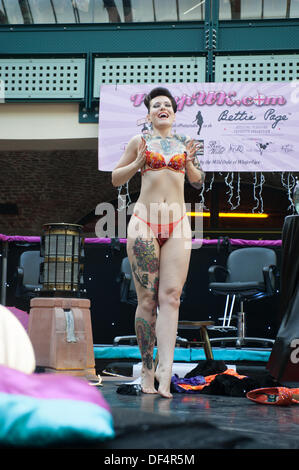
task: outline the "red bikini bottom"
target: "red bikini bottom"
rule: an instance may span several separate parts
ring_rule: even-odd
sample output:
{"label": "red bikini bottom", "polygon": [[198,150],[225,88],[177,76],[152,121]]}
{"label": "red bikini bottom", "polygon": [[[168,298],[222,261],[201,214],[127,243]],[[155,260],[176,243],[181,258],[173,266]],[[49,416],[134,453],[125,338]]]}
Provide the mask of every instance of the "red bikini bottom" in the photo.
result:
{"label": "red bikini bottom", "polygon": [[168,240],[177,224],[184,218],[185,214],[178,220],[174,222],[172,222],[168,224],[158,224],[152,223],[143,219],[134,213],[133,215],[145,223],[150,227],[154,234],[160,246],[160,247]]}

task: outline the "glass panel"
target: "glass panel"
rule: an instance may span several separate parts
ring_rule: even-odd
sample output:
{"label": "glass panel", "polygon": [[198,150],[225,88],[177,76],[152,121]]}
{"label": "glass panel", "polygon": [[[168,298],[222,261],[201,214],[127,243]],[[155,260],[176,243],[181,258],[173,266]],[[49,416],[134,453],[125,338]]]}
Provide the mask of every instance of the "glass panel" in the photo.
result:
{"label": "glass panel", "polygon": [[9,25],[10,24],[22,24],[24,23],[24,19],[22,14],[18,0],[3,0],[2,3],[3,7],[6,11],[7,16]]}
{"label": "glass panel", "polygon": [[48,254],[50,258],[51,257],[56,256],[57,248],[57,240],[55,236],[49,236],[49,245],[47,245],[49,250]]}
{"label": "glass panel", "polygon": [[4,5],[3,4],[2,0],[0,0],[0,24],[7,24],[8,22],[6,10]]}
{"label": "glass panel", "polygon": [[47,23],[45,24],[52,23],[56,23],[53,8],[51,4],[50,0],[27,0],[28,7],[29,13],[31,17],[34,24]]}
{"label": "glass panel", "polygon": [[89,0],[74,0],[73,3],[76,20],[79,23],[94,23],[94,2]]}
{"label": "glass panel", "polygon": [[299,16],[299,0],[219,0],[219,20],[240,19],[252,19],[275,18],[284,18],[289,17],[289,15],[294,17]]}
{"label": "glass panel", "polygon": [[[0,0],[0,24],[31,24],[64,23],[106,23],[178,21],[204,21],[206,0]],[[299,0],[219,0],[219,20],[251,19],[299,17]]]}
{"label": "glass panel", "polygon": [[76,262],[73,266],[73,284],[76,285],[78,284],[79,268],[79,266]]}
{"label": "glass panel", "polygon": [[195,21],[202,20],[204,19],[205,5],[205,0],[179,0],[178,4],[179,10],[179,20],[182,21]]}
{"label": "glass panel", "polygon": [[177,3],[176,0],[156,0],[154,3],[155,13],[156,17],[156,21],[177,21],[178,17],[177,7]]}
{"label": "glass panel", "polygon": [[[260,0],[242,0],[241,3],[241,19],[250,19],[257,18],[261,19],[262,15],[262,1]],[[238,4],[238,1],[234,3]]]}
{"label": "glass panel", "polygon": [[264,3],[264,18],[285,18],[286,16],[286,11],[287,1],[285,0],[265,0]]}
{"label": "glass panel", "polygon": [[72,284],[72,268],[74,267],[73,279],[76,284],[78,280],[78,266],[76,265],[73,266],[72,263],[68,263],[58,262],[54,262],[44,263],[44,284],[53,284],[56,286],[59,284],[61,288],[61,284],[67,283]]}
{"label": "glass panel", "polygon": [[74,8],[72,4],[69,0],[52,0],[53,5],[57,22],[58,23],[74,23],[76,22],[75,17],[75,12]]}
{"label": "glass panel", "polygon": [[112,20],[114,20],[114,16],[115,14],[119,15],[118,10],[116,13],[116,5],[114,6],[109,4],[115,3],[114,2],[107,1],[97,0],[95,1],[94,2],[94,22],[97,23],[103,23],[116,22]]}
{"label": "glass panel", "polygon": [[220,0],[219,3],[219,19],[222,20],[231,20],[232,18],[232,14],[231,1],[229,0]]}
{"label": "glass panel", "polygon": [[291,1],[290,10],[290,17],[294,18],[294,17],[298,18],[299,16],[299,0],[293,0]]}
{"label": "glass panel", "polygon": [[196,21],[204,19],[205,0],[0,0],[0,24],[31,24],[66,23],[107,23],[173,21]]}
{"label": "glass panel", "polygon": [[132,21],[135,22],[153,22],[154,20],[154,2],[151,0],[147,0],[146,4],[146,8],[143,0],[131,0],[132,10]]}
{"label": "glass panel", "polygon": [[[131,2],[128,0],[84,0],[84,2],[90,2],[90,10],[87,11],[85,5],[85,15],[84,12],[83,7],[81,7],[80,16],[80,22],[96,22],[98,23],[103,22],[117,23],[126,21],[132,21],[132,13]],[[86,19],[88,14],[93,15],[90,20]],[[79,6],[80,4],[83,0],[76,0]]]}

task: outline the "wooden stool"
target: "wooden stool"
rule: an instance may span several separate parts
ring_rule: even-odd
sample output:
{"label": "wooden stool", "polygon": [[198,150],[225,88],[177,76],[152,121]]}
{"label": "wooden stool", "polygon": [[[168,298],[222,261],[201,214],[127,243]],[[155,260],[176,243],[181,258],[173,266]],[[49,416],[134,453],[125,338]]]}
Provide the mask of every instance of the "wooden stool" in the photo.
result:
{"label": "wooden stool", "polygon": [[[206,359],[214,359],[211,346],[210,341],[207,330],[207,327],[210,326],[214,325],[214,321],[179,321],[178,324],[178,329],[185,329],[200,330],[200,333],[201,341],[196,343],[197,344],[202,344],[205,352]],[[189,346],[194,343],[190,342],[187,343]]]}

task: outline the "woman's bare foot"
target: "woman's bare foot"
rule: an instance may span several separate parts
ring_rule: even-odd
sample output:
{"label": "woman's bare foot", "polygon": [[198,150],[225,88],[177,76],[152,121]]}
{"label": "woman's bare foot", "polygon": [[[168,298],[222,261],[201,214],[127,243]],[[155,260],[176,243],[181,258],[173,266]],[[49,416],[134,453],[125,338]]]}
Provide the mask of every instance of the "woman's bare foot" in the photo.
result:
{"label": "woman's bare foot", "polygon": [[148,369],[142,368],[141,377],[141,389],[143,393],[150,394],[156,394],[158,393],[154,386],[154,369],[150,370]]}
{"label": "woman's bare foot", "polygon": [[167,398],[173,398],[173,396],[170,392],[171,374],[170,372],[170,374],[166,371],[159,369],[156,373],[155,375],[156,379],[159,383],[158,392],[162,397]]}

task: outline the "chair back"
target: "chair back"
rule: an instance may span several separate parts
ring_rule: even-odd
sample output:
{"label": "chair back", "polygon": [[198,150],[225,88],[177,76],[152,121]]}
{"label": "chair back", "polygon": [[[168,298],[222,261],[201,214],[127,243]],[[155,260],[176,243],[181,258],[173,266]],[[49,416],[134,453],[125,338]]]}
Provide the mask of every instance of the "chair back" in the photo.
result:
{"label": "chair back", "polygon": [[121,265],[121,273],[128,276],[129,279],[130,277],[129,291],[136,293],[136,290],[133,277],[131,268],[129,260],[129,258],[127,257],[123,259]]}
{"label": "chair back", "polygon": [[24,251],[20,257],[20,266],[23,270],[23,279],[22,283],[24,288],[29,291],[34,291],[35,289],[42,288],[42,284],[40,282],[40,267],[43,259],[40,255],[40,251],[35,250],[35,251]]}
{"label": "chair back", "polygon": [[120,300],[121,302],[137,306],[137,295],[131,268],[128,257],[127,257],[122,260],[119,279],[120,283]]}
{"label": "chair back", "polygon": [[248,248],[243,248],[233,251],[229,256],[227,262],[227,267],[229,274],[226,282],[264,282],[263,271],[264,266],[276,265],[277,259],[275,251],[269,248],[257,247],[250,247]]}
{"label": "chair back", "polygon": [[[137,305],[137,295],[135,286],[134,281],[134,277],[132,273],[130,262],[128,257],[125,257],[122,261],[120,271],[120,276],[119,278],[121,283],[120,290],[120,296],[121,302],[129,303],[130,304]],[[181,304],[184,300],[186,295],[186,282],[183,288],[180,299]]]}

